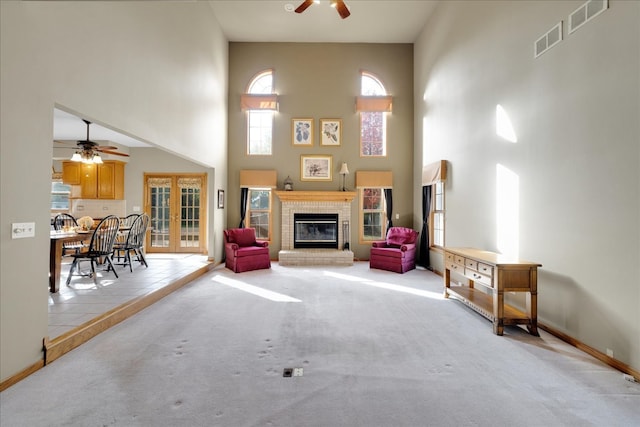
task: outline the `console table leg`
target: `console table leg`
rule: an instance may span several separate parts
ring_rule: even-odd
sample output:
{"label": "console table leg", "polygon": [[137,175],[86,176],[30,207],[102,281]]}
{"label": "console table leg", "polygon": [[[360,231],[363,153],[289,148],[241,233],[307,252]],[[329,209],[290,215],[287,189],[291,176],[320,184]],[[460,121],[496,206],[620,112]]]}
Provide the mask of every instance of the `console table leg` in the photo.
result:
{"label": "console table leg", "polygon": [[503,335],[504,327],[504,295],[503,291],[498,290],[494,289],[493,298],[493,313],[494,317],[493,324],[493,330],[496,335]]}
{"label": "console table leg", "polygon": [[530,324],[527,328],[530,334],[535,336],[539,336],[537,329],[537,292],[529,292],[526,296],[526,304],[527,316],[530,320]]}
{"label": "console table leg", "polygon": [[448,290],[450,287],[450,270],[447,268],[445,268],[444,271],[444,298],[449,298]]}

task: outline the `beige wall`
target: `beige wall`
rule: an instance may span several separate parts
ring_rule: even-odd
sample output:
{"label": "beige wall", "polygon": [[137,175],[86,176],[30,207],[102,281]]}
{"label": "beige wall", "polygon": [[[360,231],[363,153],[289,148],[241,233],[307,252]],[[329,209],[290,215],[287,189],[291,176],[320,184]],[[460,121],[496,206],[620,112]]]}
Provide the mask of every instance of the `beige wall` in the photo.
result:
{"label": "beige wall", "polygon": [[[355,170],[393,170],[394,183],[393,211],[401,216],[394,225],[413,227],[412,209],[413,99],[413,48],[411,44],[304,44],[282,43],[229,43],[229,189],[227,199],[228,227],[236,227],[239,223],[239,171],[243,169],[276,169],[278,173],[278,188],[282,189],[284,180],[289,174],[294,182],[294,190],[338,190],[341,186],[339,171],[342,162],[348,162],[350,174],[347,179],[347,187],[353,191]],[[393,112],[388,119],[388,155],[384,158],[361,158],[359,154],[359,116],[355,111],[355,97],[360,91],[360,70],[372,72],[380,78],[394,98]],[[261,70],[274,68],[274,86],[280,100],[279,112],[275,116],[272,156],[246,156],[246,116],[240,109],[239,99],[253,76]],[[323,154],[333,156],[333,182],[301,182],[300,177],[300,156],[304,154]],[[320,118],[338,118],[343,120],[343,144],[339,147],[319,146],[318,124]],[[313,147],[292,147],[291,118],[314,118],[315,131]],[[351,246],[356,258],[368,259],[370,246],[357,244],[357,200],[353,201],[351,223]],[[275,259],[280,248],[280,201],[274,197],[273,240],[271,246],[271,256]]]}
{"label": "beige wall", "polygon": [[[4,380],[42,360],[42,342],[47,333],[47,319],[49,236],[49,214],[54,106],[59,105],[69,111],[137,137],[171,152],[177,152],[213,170],[216,188],[226,186],[226,145],[227,43],[208,4],[203,2],[4,2],[0,3],[0,64],[0,124],[0,269],[0,378]],[[12,240],[10,234],[12,222],[35,222],[35,238]],[[221,212],[209,219],[209,228],[222,230],[225,215]]]}
{"label": "beige wall", "polygon": [[[519,209],[519,225],[513,234],[519,236],[519,256],[539,263],[539,320],[604,353],[610,348],[616,359],[640,369],[640,174],[640,56],[640,2],[610,0],[610,8],[573,33],[564,32],[565,40],[536,59],[533,54],[534,41],[570,14],[584,2],[510,2],[441,2],[415,46],[415,217],[419,217],[420,172],[422,165],[441,159],[450,160],[449,179],[446,185],[446,244],[450,246],[473,246],[496,251],[498,227],[505,225],[497,221],[497,164],[506,166],[518,176],[519,198],[512,201]],[[518,143],[509,143],[496,135],[496,104],[502,105],[512,120]],[[441,256],[432,255],[441,271]]]}

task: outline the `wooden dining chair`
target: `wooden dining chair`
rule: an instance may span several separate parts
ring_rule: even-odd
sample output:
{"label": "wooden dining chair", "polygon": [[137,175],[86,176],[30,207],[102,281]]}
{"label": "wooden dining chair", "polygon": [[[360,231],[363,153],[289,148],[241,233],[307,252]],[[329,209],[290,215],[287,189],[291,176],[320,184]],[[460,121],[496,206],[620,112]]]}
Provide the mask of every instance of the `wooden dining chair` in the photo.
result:
{"label": "wooden dining chair", "polygon": [[132,273],[132,262],[131,253],[135,254],[137,260],[146,267],[148,266],[144,253],[144,245],[146,232],[149,224],[149,216],[146,214],[140,214],[134,221],[129,230],[125,242],[116,242],[114,245],[114,256],[119,260],[124,256],[124,262],[117,265],[129,265],[130,270]]}
{"label": "wooden dining chair", "polygon": [[[61,213],[56,215],[53,221],[54,230],[59,231],[63,231],[70,228],[77,228],[78,226],[76,219],[71,215],[67,213]],[[77,253],[85,246],[84,242],[80,241],[72,241],[63,243],[63,250],[62,254],[63,256],[67,254],[67,252]]]}
{"label": "wooden dining chair", "polygon": [[78,275],[92,277],[97,284],[97,279],[95,266],[101,264],[107,264],[107,271],[112,270],[117,279],[118,275],[113,264],[112,257],[114,242],[119,229],[120,221],[118,217],[114,215],[110,215],[103,219],[97,226],[86,251],[82,251],[78,253],[69,255],[74,258],[69,273],[66,284],[69,285],[76,267],[80,273],[79,262],[84,261],[90,261],[91,265],[91,272],[87,274],[79,273]]}

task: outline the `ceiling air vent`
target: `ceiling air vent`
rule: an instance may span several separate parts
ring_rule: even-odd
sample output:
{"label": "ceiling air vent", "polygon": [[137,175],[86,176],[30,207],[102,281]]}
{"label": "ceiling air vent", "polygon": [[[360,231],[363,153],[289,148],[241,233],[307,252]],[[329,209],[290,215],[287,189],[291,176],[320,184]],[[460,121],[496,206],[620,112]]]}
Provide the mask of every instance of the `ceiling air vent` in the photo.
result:
{"label": "ceiling air vent", "polygon": [[589,0],[569,15],[569,33],[573,32],[590,20],[604,11],[608,8],[608,0]]}
{"label": "ceiling air vent", "polygon": [[534,45],[534,53],[536,58],[541,55],[555,45],[562,41],[562,21],[555,26],[536,41]]}

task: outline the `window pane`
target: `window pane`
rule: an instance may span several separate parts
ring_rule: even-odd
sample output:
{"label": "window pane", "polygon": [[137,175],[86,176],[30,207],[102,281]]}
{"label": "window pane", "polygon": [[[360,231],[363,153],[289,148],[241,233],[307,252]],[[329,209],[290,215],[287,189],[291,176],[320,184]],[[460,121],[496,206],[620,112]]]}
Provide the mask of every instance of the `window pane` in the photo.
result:
{"label": "window pane", "polygon": [[63,210],[68,211],[70,207],[69,196],[70,196],[71,186],[58,181],[52,182],[51,193],[51,201],[50,210]]}
{"label": "window pane", "polygon": [[363,235],[366,240],[373,240],[382,238],[382,213],[378,212],[371,212],[369,213],[364,213],[363,220],[364,220],[363,229]]}
{"label": "window pane", "polygon": [[269,196],[270,190],[252,190],[250,194],[251,194],[250,199],[250,210],[269,210]]}
{"label": "window pane", "polygon": [[361,95],[368,96],[382,96],[386,95],[386,91],[382,85],[378,80],[367,74],[363,74],[361,80]]}
{"label": "window pane", "polygon": [[382,189],[378,188],[365,188],[363,191],[363,209],[368,210],[376,210],[382,208]]}
{"label": "window pane", "polygon": [[256,94],[272,94],[272,88],[273,76],[271,72],[272,71],[268,71],[263,74],[257,77],[251,84],[249,89],[249,93]]}
{"label": "window pane", "polygon": [[272,128],[273,112],[269,111],[249,111],[248,116],[248,137],[249,141],[248,153],[254,155],[271,155],[272,137]]}
{"label": "window pane", "polygon": [[256,229],[256,238],[261,239],[269,239],[269,212],[251,212],[249,221],[252,228]]}
{"label": "window pane", "polygon": [[364,156],[382,156],[386,155],[385,140],[385,117],[383,112],[361,112],[361,154]]}

